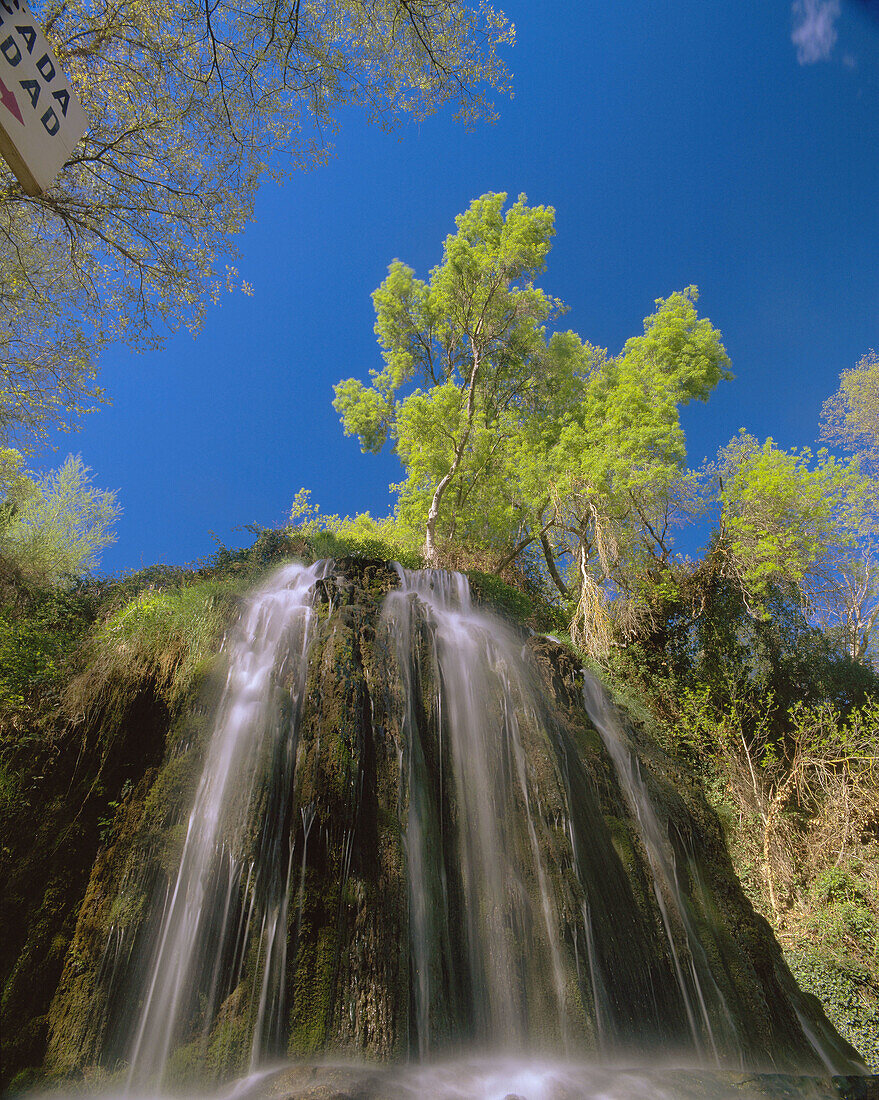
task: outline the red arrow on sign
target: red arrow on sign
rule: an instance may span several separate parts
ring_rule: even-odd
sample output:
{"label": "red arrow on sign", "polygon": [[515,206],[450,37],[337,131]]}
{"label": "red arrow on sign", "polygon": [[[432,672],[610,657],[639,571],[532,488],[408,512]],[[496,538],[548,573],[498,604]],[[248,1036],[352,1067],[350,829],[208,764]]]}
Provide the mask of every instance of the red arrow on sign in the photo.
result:
{"label": "red arrow on sign", "polygon": [[21,125],[25,124],[16,99],[12,91],[7,88],[1,78],[0,80],[0,101],[17,119]]}

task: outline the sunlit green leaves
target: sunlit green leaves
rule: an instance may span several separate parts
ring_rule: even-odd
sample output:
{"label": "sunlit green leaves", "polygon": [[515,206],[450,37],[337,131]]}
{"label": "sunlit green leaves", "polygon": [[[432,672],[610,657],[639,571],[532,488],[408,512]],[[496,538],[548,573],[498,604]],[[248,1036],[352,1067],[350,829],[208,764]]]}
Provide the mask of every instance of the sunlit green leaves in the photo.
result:
{"label": "sunlit green leaves", "polygon": [[26,441],[76,417],[99,400],[94,368],[101,349],[117,339],[145,349],[181,324],[198,329],[208,303],[239,280],[221,258],[230,256],[230,238],[252,219],[256,189],[266,176],[279,177],[326,160],[338,110],[356,104],[376,123],[389,128],[404,114],[419,119],[451,101],[467,121],[493,113],[485,91],[507,91],[507,75],[496,51],[514,36],[505,18],[486,4],[436,4],[429,0],[303,0],[289,8],[262,1],[244,6],[226,2],[131,0],[48,0],[40,15],[58,58],[78,92],[91,124],[48,195],[28,198],[0,161],[0,442],[12,431]]}
{"label": "sunlit green leaves", "polygon": [[822,436],[832,442],[840,444],[848,450],[861,456],[875,473],[879,473],[879,359],[875,352],[869,352],[854,368],[841,372],[839,390],[825,402],[822,408]]}
{"label": "sunlit green leaves", "polygon": [[861,475],[856,462],[841,463],[823,450],[814,457],[809,449],[781,451],[770,437],[761,445],[743,430],[721,453],[719,458],[720,492],[725,536],[747,591],[759,604],[771,581],[785,580],[798,586],[805,586],[814,567],[825,565],[834,554],[844,555],[853,551],[863,519],[871,504],[871,482]]}
{"label": "sunlit green leaves", "polygon": [[98,489],[92,483],[89,470],[78,456],[69,456],[59,469],[33,481],[25,492],[15,491],[5,497],[6,511],[0,517],[0,553],[14,563],[25,577],[37,584],[53,584],[79,576],[95,565],[100,551],[115,539],[113,527],[121,511],[113,493]]}
{"label": "sunlit green leaves", "polygon": [[376,388],[367,388],[358,380],[351,378],[339,383],[335,389],[336,395],[334,406],[342,417],[345,433],[358,436],[363,452],[378,453],[384,444],[394,416],[393,406],[385,395]]}
{"label": "sunlit green leaves", "polygon": [[[486,194],[456,218],[456,231],[445,239],[442,261],[424,282],[398,260],[389,265],[388,276],[374,294],[376,329],[385,364],[381,371],[373,371],[370,387],[352,378],[337,384],[334,403],[347,433],[358,435],[363,451],[378,451],[389,434],[408,476],[400,488],[400,512],[410,523],[421,510],[429,545],[441,530],[447,539],[456,531],[481,527],[484,538],[487,516],[474,525],[476,504],[484,499],[484,488],[492,483],[509,525],[509,492],[497,488],[497,479],[507,475],[513,454],[522,447],[517,435],[539,407],[538,392],[546,396],[553,388],[545,383],[550,363],[543,326],[563,306],[532,283],[544,264],[554,230],[554,211],[541,206],[529,207],[523,195],[505,211],[506,194]],[[565,360],[560,348],[556,359]]]}
{"label": "sunlit green leaves", "polygon": [[581,587],[588,572],[592,583],[609,586],[615,593],[641,597],[648,588],[656,594],[671,554],[673,527],[702,509],[699,480],[686,469],[686,450],[679,409],[693,398],[705,400],[719,381],[729,376],[729,363],[718,329],[695,312],[696,289],[692,287],[656,302],[656,311],[644,321],[644,335],[629,339],[618,356],[590,355],[590,371],[579,375],[579,391],[560,420],[557,440],[547,451],[556,514],[555,545],[577,564]]}

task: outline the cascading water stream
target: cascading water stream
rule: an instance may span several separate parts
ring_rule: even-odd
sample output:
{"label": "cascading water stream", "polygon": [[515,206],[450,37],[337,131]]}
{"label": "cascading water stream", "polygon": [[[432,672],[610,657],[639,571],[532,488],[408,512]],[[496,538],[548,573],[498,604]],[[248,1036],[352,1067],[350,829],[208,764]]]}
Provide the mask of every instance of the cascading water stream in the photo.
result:
{"label": "cascading water stream", "polygon": [[[688,1022],[696,1048],[710,1054],[716,1063],[720,1061],[714,1021],[721,1019],[726,1026],[726,1033],[722,1038],[725,1051],[735,1050],[739,1045],[733,1019],[704,959],[704,952],[692,924],[685,899],[678,880],[674,857],[666,830],[661,826],[641,774],[638,760],[627,744],[615,710],[606,691],[596,678],[587,672],[584,676],[584,703],[591,721],[599,732],[616,771],[622,789],[636,821],[653,876],[653,888],[673,962],[676,979],[686,1008]],[[676,939],[669,902],[685,939],[687,959],[683,960]],[[709,1013],[709,1002],[715,1011]]]}
{"label": "cascading water stream", "polygon": [[[585,1045],[608,1053],[669,1042],[698,1056],[699,1047],[671,972],[646,949],[652,930],[635,899],[570,735],[563,732],[545,707],[541,679],[525,641],[494,616],[473,609],[466,577],[435,570],[412,572],[397,568],[401,587],[387,596],[383,615],[394,642],[404,690],[402,725],[407,812],[405,818],[413,997],[418,1051],[423,1058],[434,1046],[450,1016],[467,1019],[474,1040],[493,1049],[552,1049],[561,1053]],[[416,701],[432,696],[435,718],[416,714]]]}
{"label": "cascading water stream", "polygon": [[282,1044],[289,885],[291,872],[290,807],[299,713],[313,623],[312,599],[315,580],[325,572],[325,562],[308,568],[296,563],[283,568],[250,600],[228,645],[228,676],[188,824],[179,870],[167,899],[146,991],[130,1054],[129,1089],[140,1087],[150,1080],[161,1081],[170,1051],[197,1007],[205,1035],[224,996],[235,987],[249,953],[256,952],[255,979],[250,1014],[253,1020],[252,1064]]}
{"label": "cascading water stream", "polygon": [[[411,952],[419,1054],[429,1051],[439,991],[433,985],[444,970],[457,913],[464,922],[467,967],[464,1011],[470,1016],[475,1037],[496,1047],[527,1047],[538,1024],[562,1042],[567,1034],[566,981],[563,973],[561,935],[549,887],[549,875],[535,829],[520,721],[535,721],[521,642],[494,619],[475,612],[465,576],[436,570],[410,572],[397,567],[402,586],[387,597],[383,617],[394,638],[404,685],[403,727],[409,804],[405,836],[409,883]],[[448,743],[425,747],[414,713],[412,654],[423,622],[429,623],[436,683],[437,728]],[[455,821],[447,821],[442,808],[447,795],[455,804]],[[427,773],[426,756],[433,756],[438,787]],[[449,877],[457,878],[457,904],[450,897]],[[534,952],[529,960],[522,956],[526,939]],[[456,833],[456,842],[442,834],[445,828]]]}

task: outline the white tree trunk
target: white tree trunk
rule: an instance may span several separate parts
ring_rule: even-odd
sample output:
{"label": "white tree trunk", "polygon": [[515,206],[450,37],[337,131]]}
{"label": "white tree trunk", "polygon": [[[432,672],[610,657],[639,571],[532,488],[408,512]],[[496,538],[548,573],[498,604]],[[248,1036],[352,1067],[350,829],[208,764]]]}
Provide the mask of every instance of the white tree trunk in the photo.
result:
{"label": "white tree trunk", "polygon": [[456,447],[453,461],[449,470],[436,486],[428,513],[423,551],[424,563],[430,568],[435,568],[439,561],[438,549],[436,543],[436,528],[441,500],[459,467],[470,436],[475,409],[475,389],[480,362],[479,353],[473,340],[471,338],[472,360],[468,388],[466,425],[460,441]]}

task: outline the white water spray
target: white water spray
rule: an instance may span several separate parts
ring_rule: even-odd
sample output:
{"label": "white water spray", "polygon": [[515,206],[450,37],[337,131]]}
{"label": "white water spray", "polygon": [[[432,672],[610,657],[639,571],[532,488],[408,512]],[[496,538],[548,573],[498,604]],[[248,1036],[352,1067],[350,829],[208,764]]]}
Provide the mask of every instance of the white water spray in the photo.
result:
{"label": "white water spray", "polygon": [[[404,684],[405,711],[403,720],[409,802],[406,836],[410,905],[410,933],[419,1054],[428,1054],[434,1023],[430,1016],[436,999],[435,980],[454,930],[446,871],[451,859],[460,875],[460,915],[465,927],[468,1005],[476,1037],[500,1048],[529,1045],[536,1017],[541,1016],[554,1044],[563,1046],[567,1037],[566,989],[561,938],[545,860],[536,832],[536,811],[531,804],[529,763],[523,741],[522,723],[536,725],[528,665],[520,641],[496,619],[473,609],[467,579],[461,574],[435,570],[409,572],[398,568],[402,586],[387,597],[384,617],[393,634]],[[436,747],[440,802],[448,785],[456,810],[456,847],[451,854],[437,834],[441,812],[431,800],[433,787],[424,775],[425,750],[413,711],[412,648],[420,624],[428,623],[432,644],[439,736],[448,740]],[[540,973],[540,992],[530,989],[525,974]],[[523,959],[523,936],[529,939],[534,958]]]}
{"label": "white water spray", "polygon": [[228,646],[229,673],[189,821],[179,871],[167,901],[130,1058],[129,1089],[162,1078],[171,1049],[199,997],[204,1033],[213,1021],[221,995],[229,992],[229,974],[238,975],[256,937],[259,978],[254,980],[252,1061],[255,1065],[282,1025],[291,855],[287,817],[296,749],[297,725],[314,617],[312,605],[314,582],[326,571],[324,562],[308,568],[296,563],[282,568],[249,602]]}

